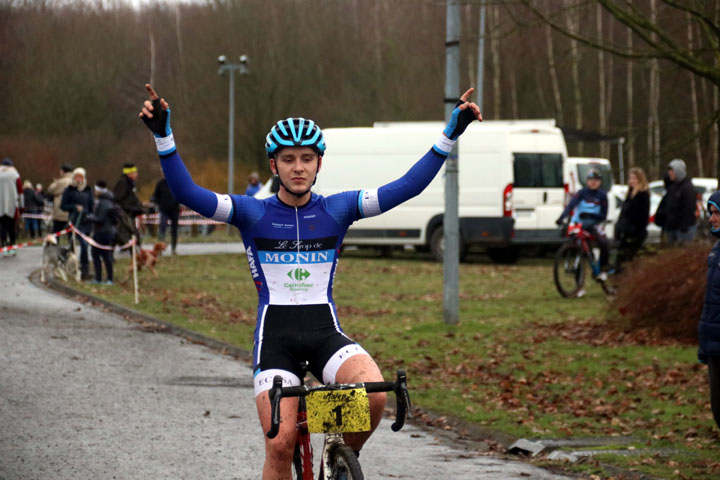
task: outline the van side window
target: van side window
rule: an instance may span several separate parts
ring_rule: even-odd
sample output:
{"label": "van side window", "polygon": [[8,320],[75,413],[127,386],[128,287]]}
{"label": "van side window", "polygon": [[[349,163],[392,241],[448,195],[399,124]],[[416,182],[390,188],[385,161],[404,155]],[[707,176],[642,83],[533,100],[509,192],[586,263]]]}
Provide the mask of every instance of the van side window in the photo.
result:
{"label": "van side window", "polygon": [[514,188],[564,188],[562,173],[563,173],[563,159],[561,154],[514,153]]}

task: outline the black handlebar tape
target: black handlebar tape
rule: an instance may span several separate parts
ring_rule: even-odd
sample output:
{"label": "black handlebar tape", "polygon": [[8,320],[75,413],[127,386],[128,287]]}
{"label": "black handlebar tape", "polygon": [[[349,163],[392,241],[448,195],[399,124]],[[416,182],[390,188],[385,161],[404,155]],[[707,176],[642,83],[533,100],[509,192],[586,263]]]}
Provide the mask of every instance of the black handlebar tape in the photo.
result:
{"label": "black handlebar tape", "polygon": [[280,416],[280,401],[283,395],[282,380],[282,376],[276,375],[273,380],[273,385],[269,392],[269,396],[271,405],[271,428],[266,434],[268,438],[272,439],[276,437],[279,432]]}
{"label": "black handlebar tape", "polygon": [[397,372],[397,382],[394,390],[396,395],[397,406],[396,417],[396,421],[391,425],[391,429],[395,432],[399,431],[403,427],[407,413],[410,409],[410,402],[407,387],[406,374],[404,370],[400,369]]}

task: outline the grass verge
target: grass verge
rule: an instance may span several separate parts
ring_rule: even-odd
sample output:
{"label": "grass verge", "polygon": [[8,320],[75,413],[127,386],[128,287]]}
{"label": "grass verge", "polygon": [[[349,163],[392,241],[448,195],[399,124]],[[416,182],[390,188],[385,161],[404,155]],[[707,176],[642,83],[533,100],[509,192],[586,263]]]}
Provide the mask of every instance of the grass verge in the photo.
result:
{"label": "grass verge", "polygon": [[[422,257],[374,258],[361,251],[344,254],[335,281],[335,299],[344,330],[369,350],[388,377],[400,366],[407,368],[414,404],[441,415],[450,415],[482,426],[524,438],[619,437],[631,436],[634,440],[620,447],[636,455],[603,454],[594,460],[565,467],[601,478],[619,478],[614,474],[603,471],[600,461],[663,478],[710,480],[720,476],[720,439],[710,412],[705,367],[696,363],[696,346],[610,330],[604,321],[608,304],[599,287],[592,285],[583,299],[562,300],[554,289],[550,259],[525,259],[513,266],[492,265],[479,256],[460,266],[460,323],[454,327],[443,322],[442,266]],[[208,256],[163,257],[159,263],[159,280],[143,270],[140,279],[140,305],[133,305],[132,282],[114,287],[82,285],[79,289],[251,351],[257,300],[244,255],[218,255]],[[120,280],[126,275],[128,263],[124,256],[116,264]]]}

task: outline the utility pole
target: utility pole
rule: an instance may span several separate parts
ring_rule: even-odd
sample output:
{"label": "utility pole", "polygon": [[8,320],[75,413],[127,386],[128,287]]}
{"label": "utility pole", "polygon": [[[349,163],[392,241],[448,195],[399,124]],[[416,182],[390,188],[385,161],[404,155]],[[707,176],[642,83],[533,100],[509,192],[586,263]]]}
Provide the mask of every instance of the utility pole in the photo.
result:
{"label": "utility pole", "polygon": [[241,75],[248,74],[248,69],[247,64],[249,58],[245,55],[240,55],[238,64],[228,63],[225,54],[218,57],[219,69],[218,74],[222,75],[228,72],[229,76],[229,117],[228,162],[228,194],[233,195],[234,177],[234,126],[235,114],[234,110],[235,102],[234,98],[235,94],[235,86],[234,75],[236,71]]}
{"label": "utility pole", "polygon": [[[443,261],[444,273],[444,300],[443,311],[445,324],[456,325],[459,320],[459,230],[458,207],[458,145],[457,141],[445,163],[445,210],[443,223],[444,233],[444,257]],[[445,118],[447,122],[459,97],[460,35],[460,7],[459,0],[448,0],[446,8],[446,75],[444,100],[445,104]]]}
{"label": "utility pole", "polygon": [[[226,55],[220,55],[218,58],[219,67],[218,74],[222,75],[228,72],[229,76],[229,117],[228,150],[228,195],[232,195],[234,190],[234,126],[235,114],[234,110],[235,104],[235,84],[234,75],[236,71],[241,75],[248,74],[248,66],[247,68],[248,59],[247,55],[240,55],[238,64],[228,63]],[[228,236],[231,233],[232,227],[228,223],[227,229]]]}

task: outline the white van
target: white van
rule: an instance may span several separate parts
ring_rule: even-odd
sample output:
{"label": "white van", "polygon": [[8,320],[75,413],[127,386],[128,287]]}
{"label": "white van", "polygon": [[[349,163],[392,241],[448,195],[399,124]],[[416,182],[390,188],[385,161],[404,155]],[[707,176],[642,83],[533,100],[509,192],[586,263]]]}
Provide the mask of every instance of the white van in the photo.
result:
{"label": "white van", "polygon": [[565,165],[566,175],[569,181],[569,185],[568,192],[570,197],[586,186],[586,178],[589,171],[593,169],[599,172],[602,178],[602,183],[600,188],[607,193],[608,203],[607,223],[605,226],[605,231],[607,238],[612,239],[614,236],[614,227],[618,218],[624,197],[618,198],[617,191],[614,187],[612,168],[609,160],[604,158],[584,157],[568,157]]}
{"label": "white van", "polygon": [[[494,260],[508,262],[517,260],[520,245],[556,245],[563,240],[554,222],[563,210],[567,195],[567,181],[564,168],[567,152],[563,136],[553,120],[491,121],[471,124],[459,141],[459,208],[462,256],[471,245],[483,245]],[[442,131],[443,124],[439,122],[419,122],[415,123],[379,123],[371,128],[332,128],[324,130],[327,147],[322,167],[312,191],[326,196],[343,191],[377,187],[401,177],[433,144]],[[400,246],[412,245],[418,248],[429,248],[437,259],[443,258],[444,168],[420,195],[379,216],[361,220],[350,226],[344,241],[345,245]],[[255,197],[263,198],[273,194],[272,185],[266,185]]]}

